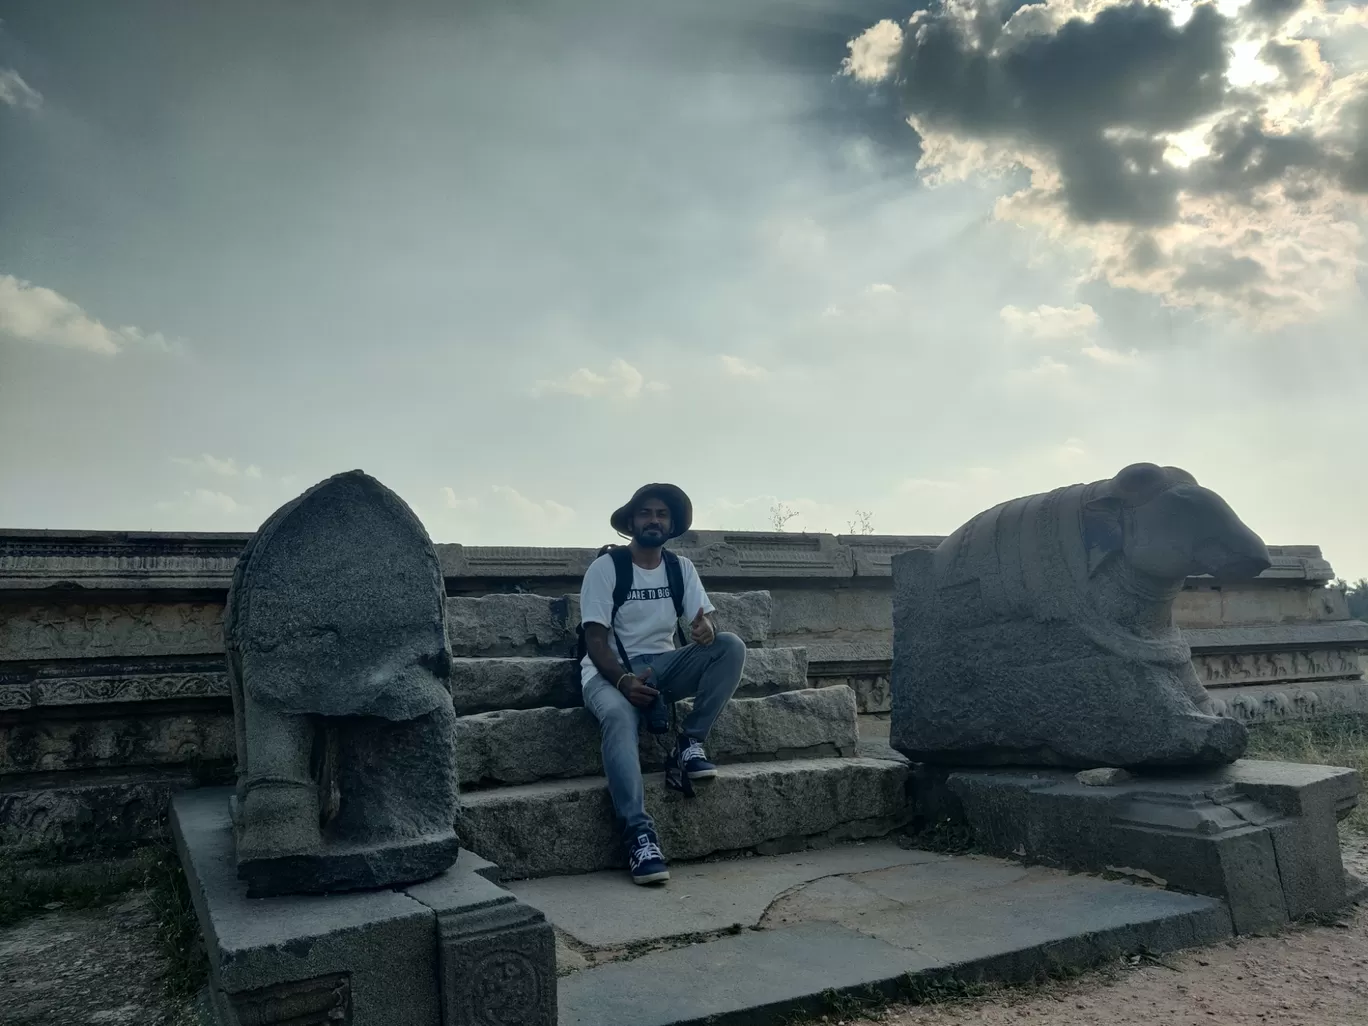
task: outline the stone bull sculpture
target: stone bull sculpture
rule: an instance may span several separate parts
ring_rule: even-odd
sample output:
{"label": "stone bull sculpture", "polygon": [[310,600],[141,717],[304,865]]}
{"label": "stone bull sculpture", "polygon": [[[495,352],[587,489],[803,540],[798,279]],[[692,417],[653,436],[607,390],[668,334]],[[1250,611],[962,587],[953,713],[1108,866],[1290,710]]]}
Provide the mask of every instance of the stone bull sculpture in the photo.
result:
{"label": "stone bull sculpture", "polygon": [[347,890],[409,883],[435,876],[456,860],[457,784],[453,705],[448,686],[452,663],[444,622],[445,585],[435,549],[419,520],[398,496],[358,470],[320,483],[273,514],[251,539],[235,568],[225,611],[225,642],[237,741],[238,777],[233,810],[239,876],[248,881],[250,895]]}
{"label": "stone bull sculpture", "polygon": [[1227,579],[1252,578],[1271,565],[1267,548],[1218,495],[1178,468],[1137,463],[1106,480],[1012,500],[977,515],[933,549],[903,553],[894,560],[894,627],[892,746],[915,761],[945,764],[1155,768],[1223,764],[1242,756],[1248,733],[1237,720],[1217,715],[1192,666],[1190,648],[1172,620],[1172,604],[1187,577],[1205,574]]}

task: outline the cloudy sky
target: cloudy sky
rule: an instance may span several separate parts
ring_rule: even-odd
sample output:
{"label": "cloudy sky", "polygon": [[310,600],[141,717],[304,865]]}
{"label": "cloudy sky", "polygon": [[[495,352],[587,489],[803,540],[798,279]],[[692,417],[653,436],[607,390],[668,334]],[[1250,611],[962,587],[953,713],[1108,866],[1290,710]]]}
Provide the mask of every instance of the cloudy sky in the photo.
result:
{"label": "cloudy sky", "polygon": [[1033,5],[905,0],[586,0],[210,3],[0,1],[0,527],[251,530],[282,502],[329,473],[363,467],[403,494],[440,542],[594,545],[612,539],[607,512],[646,479],[676,480],[694,496],[700,528],[764,529],[777,502],[798,512],[788,529],[844,531],[862,510],[879,533],[942,533],[1002,498],[1109,475],[1139,459],[1181,465],[1220,491],[1269,543],[1319,543],[1341,574],[1368,576],[1368,318],[1363,231],[1368,205],[1368,8],[1363,3],[1053,0]]}

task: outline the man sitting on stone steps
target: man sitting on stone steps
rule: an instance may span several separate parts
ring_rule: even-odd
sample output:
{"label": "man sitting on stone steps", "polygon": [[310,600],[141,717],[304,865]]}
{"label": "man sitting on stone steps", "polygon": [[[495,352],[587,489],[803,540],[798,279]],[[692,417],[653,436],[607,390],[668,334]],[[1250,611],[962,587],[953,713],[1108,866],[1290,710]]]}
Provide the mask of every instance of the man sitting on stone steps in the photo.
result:
{"label": "man sitting on stone steps", "polygon": [[[664,550],[665,543],[689,530],[692,518],[691,502],[679,487],[660,483],[645,485],[609,519],[614,530],[631,540],[630,545],[603,552],[588,568],[581,589],[583,703],[601,726],[603,764],[617,818],[623,827],[630,876],[638,884],[663,883],[670,875],[651,817],[646,813],[637,726],[644,719],[649,732],[661,734],[669,732],[669,706],[681,698],[694,696],[693,708],[683,722],[666,766],[666,784],[692,796],[692,782],[716,777],[716,768],[707,760],[703,746],[711,727],[739,684],[746,657],[745,645],[735,633],[717,633],[710,616],[714,609],[690,560]],[[676,649],[674,641],[682,616],[691,614],[691,642]]]}

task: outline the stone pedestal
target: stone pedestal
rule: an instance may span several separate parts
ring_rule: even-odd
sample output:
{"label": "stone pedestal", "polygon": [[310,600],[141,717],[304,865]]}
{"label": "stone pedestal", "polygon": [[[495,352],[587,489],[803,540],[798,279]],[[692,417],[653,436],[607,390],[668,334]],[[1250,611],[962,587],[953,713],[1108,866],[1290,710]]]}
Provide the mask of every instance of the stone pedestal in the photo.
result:
{"label": "stone pedestal", "polygon": [[1356,806],[1361,782],[1356,770],[1300,764],[1241,760],[1227,767],[1178,775],[1120,777],[1120,783],[1092,786],[1064,770],[923,770],[925,777],[917,791],[922,818],[958,821],[971,826],[978,844],[988,852],[1092,872],[1111,872],[1144,878],[1175,889],[1218,897],[1227,902],[1238,934],[1274,930],[1290,921],[1333,913],[1362,894],[1364,883],[1343,869],[1336,824]]}
{"label": "stone pedestal", "polygon": [[210,968],[208,1002],[218,1026],[323,1026],[478,1026],[507,1023],[552,1026],[556,1023],[556,981],[553,931],[540,912],[523,904],[488,878],[497,868],[462,851],[454,867],[431,880],[410,887],[322,895],[299,895],[249,899],[236,871],[228,789],[204,789],[177,794],[172,804],[172,827],[207,949]]}

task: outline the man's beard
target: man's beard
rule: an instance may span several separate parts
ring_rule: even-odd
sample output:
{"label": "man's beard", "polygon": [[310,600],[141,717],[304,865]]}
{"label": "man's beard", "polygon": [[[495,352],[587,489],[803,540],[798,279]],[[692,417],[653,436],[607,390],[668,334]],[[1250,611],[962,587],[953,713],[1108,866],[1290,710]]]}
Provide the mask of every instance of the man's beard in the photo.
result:
{"label": "man's beard", "polygon": [[666,532],[653,528],[642,529],[634,533],[634,542],[644,548],[661,548],[667,540]]}

